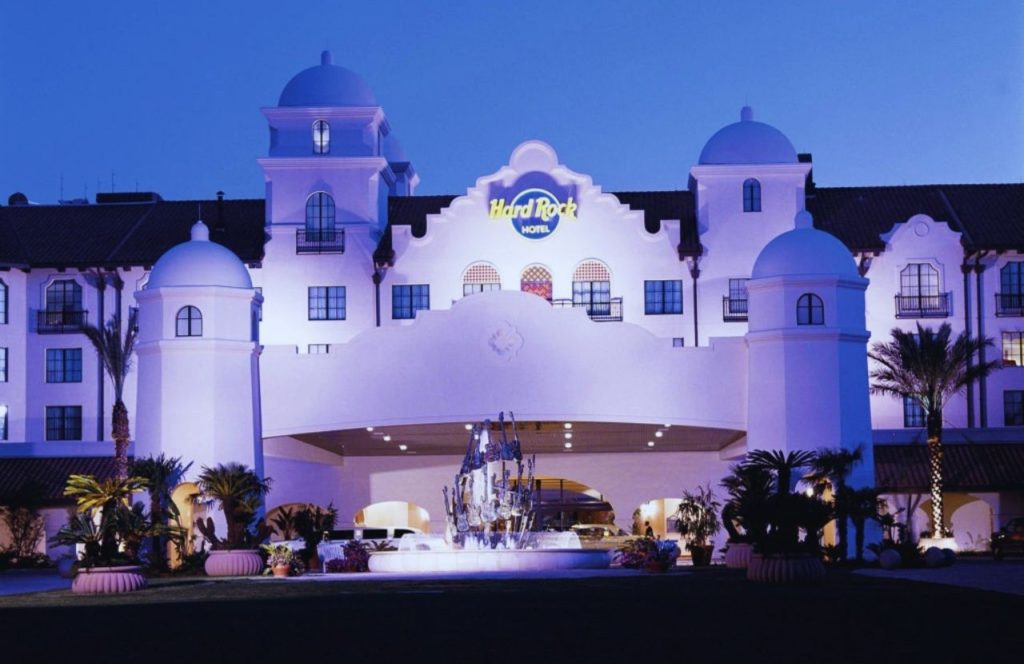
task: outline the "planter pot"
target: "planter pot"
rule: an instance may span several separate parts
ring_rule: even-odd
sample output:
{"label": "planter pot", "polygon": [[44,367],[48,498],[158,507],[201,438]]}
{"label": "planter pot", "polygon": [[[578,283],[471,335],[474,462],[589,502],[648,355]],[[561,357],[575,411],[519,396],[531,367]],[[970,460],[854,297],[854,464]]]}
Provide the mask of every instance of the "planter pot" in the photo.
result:
{"label": "planter pot", "polygon": [[693,546],[694,547],[687,547],[691,555],[691,560],[694,567],[702,567],[710,565],[713,552],[713,548],[709,546],[705,547]]}
{"label": "planter pot", "polygon": [[72,582],[72,592],[82,594],[107,594],[129,592],[145,588],[147,584],[146,577],[142,575],[140,566],[121,566],[119,567],[100,567],[79,569]]}
{"label": "planter pot", "polygon": [[777,555],[764,555],[753,553],[750,558],[749,564],[747,568],[747,578],[752,581],[764,583],[782,584],[793,583],[811,583],[821,581],[825,575],[825,567],[818,556],[807,554]]}
{"label": "planter pot", "polygon": [[206,574],[211,577],[226,576],[251,576],[258,575],[263,568],[263,560],[256,550],[216,550],[210,552],[204,566]]}
{"label": "planter pot", "polygon": [[290,572],[290,565],[284,564],[286,565],[277,565],[272,568],[273,575],[276,577],[288,577]]}
{"label": "planter pot", "polygon": [[740,569],[747,569],[753,549],[751,544],[746,542],[728,543],[725,555],[725,564],[727,568]]}

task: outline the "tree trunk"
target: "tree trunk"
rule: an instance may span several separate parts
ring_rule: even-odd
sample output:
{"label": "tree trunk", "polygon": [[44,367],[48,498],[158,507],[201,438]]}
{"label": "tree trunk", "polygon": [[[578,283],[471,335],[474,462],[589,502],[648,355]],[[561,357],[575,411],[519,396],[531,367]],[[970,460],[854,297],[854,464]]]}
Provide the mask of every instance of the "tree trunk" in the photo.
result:
{"label": "tree trunk", "polygon": [[848,518],[846,506],[847,496],[847,487],[841,482],[837,482],[834,490],[833,499],[835,505],[837,533],[837,548],[840,554],[842,560],[846,560],[848,556]]}
{"label": "tree trunk", "polygon": [[115,470],[117,479],[124,480],[128,478],[128,462],[127,451],[130,439],[130,432],[128,412],[126,407],[121,399],[117,399],[113,407],[112,422],[112,436],[115,442]]}
{"label": "tree trunk", "polygon": [[855,549],[856,561],[859,563],[863,562],[863,556],[865,533],[865,521],[861,520],[854,521],[855,533]]}
{"label": "tree trunk", "polygon": [[[163,571],[167,568],[166,559],[166,553],[163,538],[160,534],[151,537],[152,559],[151,563],[155,569]],[[153,524],[157,524],[166,525],[163,513],[162,502],[157,494],[151,494],[150,518]]]}
{"label": "tree trunk", "polygon": [[928,413],[927,422],[927,438],[930,481],[930,495],[932,503],[932,537],[946,537],[946,530],[944,524],[943,485],[944,473],[943,466],[942,425],[941,412]]}

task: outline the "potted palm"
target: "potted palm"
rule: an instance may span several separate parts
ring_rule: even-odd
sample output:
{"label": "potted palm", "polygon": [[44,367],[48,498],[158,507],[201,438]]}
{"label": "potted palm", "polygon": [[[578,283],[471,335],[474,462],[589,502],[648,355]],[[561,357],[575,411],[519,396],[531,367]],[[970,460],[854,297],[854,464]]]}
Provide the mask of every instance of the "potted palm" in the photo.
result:
{"label": "potted palm", "polygon": [[263,561],[257,546],[268,537],[271,530],[257,513],[271,484],[271,478],[261,478],[251,469],[239,463],[227,463],[211,467],[203,467],[197,482],[203,496],[220,502],[228,531],[224,538],[218,537],[213,519],[197,519],[196,527],[211,545],[211,550],[204,567],[208,576],[249,576],[258,574],[263,567]]}
{"label": "potted palm", "polygon": [[267,555],[267,565],[263,575],[272,574],[276,577],[300,576],[305,569],[300,559],[287,544],[280,543],[276,544],[265,544],[260,547]]}
{"label": "potted palm", "polygon": [[696,492],[684,491],[682,500],[676,513],[677,530],[686,541],[686,548],[690,552],[694,566],[706,566],[710,564],[713,551],[713,543],[710,539],[722,528],[718,513],[721,506],[710,487],[698,486]]}
{"label": "potted palm", "polygon": [[731,466],[730,474],[722,480],[721,485],[727,490],[729,497],[722,509],[722,524],[728,535],[725,554],[725,563],[728,568],[747,569],[753,549],[752,541],[767,528],[765,508],[773,490],[773,480],[771,474],[762,468],[742,463]]}
{"label": "potted palm", "polygon": [[76,497],[77,511],[52,539],[55,544],[73,546],[83,545],[84,552],[75,564],[72,591],[76,593],[113,593],[133,591],[146,586],[146,579],[142,573],[139,550],[144,539],[158,532],[160,528],[152,524],[142,504],[129,505],[130,496],[145,489],[145,480],[140,477],[99,481],[92,475],[70,475],[64,494]]}

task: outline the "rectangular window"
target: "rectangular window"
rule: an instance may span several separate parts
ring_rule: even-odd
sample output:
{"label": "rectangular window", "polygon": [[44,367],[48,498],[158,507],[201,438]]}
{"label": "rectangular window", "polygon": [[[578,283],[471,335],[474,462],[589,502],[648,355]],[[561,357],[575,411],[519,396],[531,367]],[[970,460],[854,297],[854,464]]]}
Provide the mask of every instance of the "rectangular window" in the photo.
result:
{"label": "rectangular window", "polygon": [[7,382],[8,380],[8,349],[5,347],[0,347],[0,383]]}
{"label": "rectangular window", "polygon": [[[263,303],[262,299],[258,305],[257,304],[258,321],[263,321]],[[262,293],[263,291],[262,287],[255,287],[255,291],[262,297]]]}
{"label": "rectangular window", "polygon": [[573,305],[579,307],[585,307],[589,316],[609,316],[611,312],[610,281],[573,281]]}
{"label": "rectangular window", "polygon": [[1024,332],[1017,331],[1011,332],[1002,332],[1002,341],[1003,366],[1007,367],[1018,366],[1016,367],[1024,366]]}
{"label": "rectangular window", "polygon": [[414,319],[418,310],[429,310],[429,285],[393,285],[392,290],[392,319]]}
{"label": "rectangular window", "polygon": [[7,419],[8,407],[4,404],[0,404],[0,441],[6,441],[8,437]]}
{"label": "rectangular window", "polygon": [[464,292],[464,296],[485,292],[496,291],[501,291],[501,283],[464,283],[463,288]]}
{"label": "rectangular window", "polygon": [[1020,390],[1008,390],[1004,392],[1004,422],[1005,426],[1024,426],[1024,391]]}
{"label": "rectangular window", "polygon": [[308,344],[307,349],[308,354],[325,354],[329,353],[329,344]]}
{"label": "rectangular window", "polygon": [[8,286],[0,279],[0,324],[8,324]]}
{"label": "rectangular window", "polygon": [[673,338],[673,347],[675,347],[680,348],[685,347],[685,339],[680,337],[681,338]]}
{"label": "rectangular window", "polygon": [[904,396],[903,400],[904,420],[904,428],[917,428],[926,426],[924,409],[919,401],[915,397]]}
{"label": "rectangular window", "polygon": [[82,406],[46,406],[46,440],[82,440]]}
{"label": "rectangular window", "polygon": [[78,348],[68,348],[66,349],[46,349],[46,383],[52,383],[82,382],[82,350]]}
{"label": "rectangular window", "polygon": [[346,286],[331,286],[329,287],[308,287],[308,320],[346,320]]}
{"label": "rectangular window", "polygon": [[682,280],[662,280],[656,281],[646,280],[645,285],[645,314],[649,315],[668,314],[679,314],[683,313],[682,304]]}

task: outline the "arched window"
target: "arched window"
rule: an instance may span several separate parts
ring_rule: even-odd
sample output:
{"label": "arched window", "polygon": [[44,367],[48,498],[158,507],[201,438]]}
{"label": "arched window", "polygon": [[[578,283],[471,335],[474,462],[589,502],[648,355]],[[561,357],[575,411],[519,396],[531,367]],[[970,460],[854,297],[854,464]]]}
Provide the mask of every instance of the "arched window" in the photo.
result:
{"label": "arched window", "polygon": [[801,295],[797,302],[797,325],[824,325],[824,310],[822,298],[809,292]]}
{"label": "arched window", "polygon": [[495,267],[487,263],[481,263],[472,264],[463,274],[463,294],[466,296],[478,293],[492,291],[501,290],[501,283],[500,276]]}
{"label": "arched window", "polygon": [[333,237],[335,230],[335,206],[334,199],[325,192],[315,192],[308,197],[306,205],[306,214],[305,227],[307,234],[307,240],[322,242],[334,241]]}
{"label": "arched window", "polygon": [[949,315],[948,296],[941,292],[939,272],[935,267],[926,263],[913,263],[906,266],[900,273],[900,292],[897,298],[897,318],[921,318],[944,317]]}
{"label": "arched window", "polygon": [[752,178],[746,180],[743,184],[743,206],[744,212],[761,212],[761,186],[758,180]]}
{"label": "arched window", "polygon": [[553,294],[552,281],[552,276],[549,270],[543,266],[539,265],[530,265],[522,272],[521,279],[521,291],[534,294],[550,302]]}
{"label": "arched window", "polygon": [[329,123],[324,120],[317,120],[312,124],[313,144],[313,148],[314,154],[324,155],[329,153],[330,147],[330,128]]}
{"label": "arched window", "polygon": [[573,278],[573,306],[585,307],[589,316],[606,316],[611,314],[610,274],[608,269],[602,262],[592,260],[583,262],[576,268]]}
{"label": "arched window", "polygon": [[1024,262],[1016,261],[1007,263],[1000,271],[1000,291],[997,297],[997,315],[1010,316],[1024,316]]}
{"label": "arched window", "polygon": [[189,305],[182,308],[178,311],[176,318],[176,336],[181,337],[201,337],[203,334],[203,324],[202,315],[200,311],[197,307]]}
{"label": "arched window", "polygon": [[8,324],[8,288],[6,284],[3,280],[0,280],[0,324]]}

